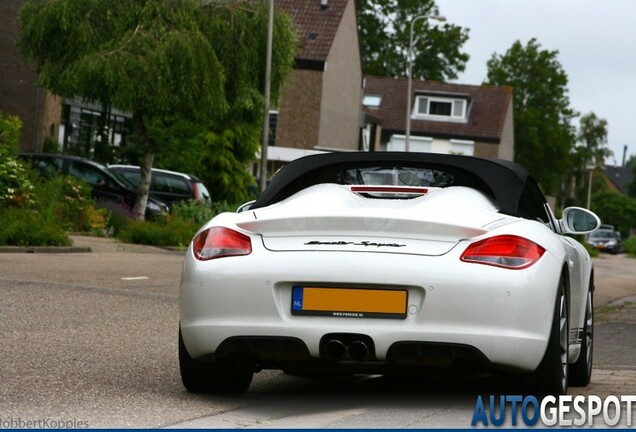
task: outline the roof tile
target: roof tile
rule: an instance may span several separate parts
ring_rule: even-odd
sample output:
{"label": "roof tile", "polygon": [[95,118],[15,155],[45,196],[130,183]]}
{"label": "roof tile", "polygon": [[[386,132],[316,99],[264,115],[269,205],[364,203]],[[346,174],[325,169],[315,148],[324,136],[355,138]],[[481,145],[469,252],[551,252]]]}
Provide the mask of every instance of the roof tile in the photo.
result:
{"label": "roof tile", "polygon": [[300,47],[299,53],[296,57],[301,59],[326,61],[328,55],[346,7],[349,0],[328,0],[326,7],[321,6],[321,0],[276,0],[275,5],[281,10],[290,14],[297,29]]}

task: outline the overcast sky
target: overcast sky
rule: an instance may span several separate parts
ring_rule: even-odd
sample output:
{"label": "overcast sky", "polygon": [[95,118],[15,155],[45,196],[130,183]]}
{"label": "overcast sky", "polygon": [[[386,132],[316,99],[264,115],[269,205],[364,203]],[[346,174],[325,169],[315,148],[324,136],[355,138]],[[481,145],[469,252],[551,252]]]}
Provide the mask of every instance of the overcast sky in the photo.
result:
{"label": "overcast sky", "polygon": [[469,39],[463,48],[471,57],[464,72],[456,82],[468,84],[480,84],[485,80],[487,72],[486,63],[494,53],[504,54],[517,39],[525,46],[530,38],[535,37],[541,45],[542,49],[559,51],[558,60],[569,77],[569,93],[571,106],[580,113],[594,112],[608,121],[608,144],[615,156],[607,161],[609,165],[622,164],[623,146],[628,145],[628,156],[636,154],[636,1],[632,0],[436,0],[441,15],[446,16],[448,22],[470,29]]}

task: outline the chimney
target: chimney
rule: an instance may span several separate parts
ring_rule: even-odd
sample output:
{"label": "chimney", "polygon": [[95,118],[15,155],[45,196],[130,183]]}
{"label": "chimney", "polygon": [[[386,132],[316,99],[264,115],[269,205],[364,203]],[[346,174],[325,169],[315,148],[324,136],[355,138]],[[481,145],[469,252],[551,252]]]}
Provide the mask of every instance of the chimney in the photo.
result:
{"label": "chimney", "polygon": [[325,10],[327,9],[329,5],[328,4],[328,0],[320,0],[320,8],[321,10]]}

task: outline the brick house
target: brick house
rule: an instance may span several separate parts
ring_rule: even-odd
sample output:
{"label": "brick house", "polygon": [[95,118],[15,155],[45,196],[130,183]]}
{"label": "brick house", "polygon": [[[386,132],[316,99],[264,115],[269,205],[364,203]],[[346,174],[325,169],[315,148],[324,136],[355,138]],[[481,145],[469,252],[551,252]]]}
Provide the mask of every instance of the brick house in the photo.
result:
{"label": "brick house", "polygon": [[18,116],[23,123],[20,139],[20,145],[23,150],[30,151],[41,149],[47,136],[57,141],[59,129],[61,111],[60,100],[48,91],[37,85],[37,74],[35,66],[24,61],[17,47],[20,27],[18,17],[19,10],[27,0],[1,0],[0,5],[0,109],[4,114]]}
{"label": "brick house", "polygon": [[297,28],[299,47],[292,73],[283,86],[279,103],[274,145],[268,151],[270,160],[286,161],[317,151],[353,151],[359,149],[360,122],[362,91],[362,76],[360,52],[354,0],[275,0],[275,6],[290,15]]}
{"label": "brick house", "polygon": [[[442,153],[453,153],[513,160],[514,154],[514,136],[512,87],[480,86],[413,80],[412,85],[412,92],[410,151]],[[363,107],[366,127],[363,133],[364,140],[369,149],[379,151],[384,150],[405,151],[406,111],[408,84],[407,78],[389,78],[367,76],[365,80]]]}

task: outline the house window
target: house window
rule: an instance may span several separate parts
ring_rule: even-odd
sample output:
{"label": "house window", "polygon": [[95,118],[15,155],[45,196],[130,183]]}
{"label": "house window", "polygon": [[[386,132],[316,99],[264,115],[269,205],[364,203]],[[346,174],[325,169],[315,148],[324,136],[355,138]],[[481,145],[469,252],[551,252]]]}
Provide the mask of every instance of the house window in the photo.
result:
{"label": "house window", "polygon": [[380,95],[376,95],[368,94],[369,95],[364,95],[363,101],[363,105],[369,107],[379,107],[381,103],[382,98]]}
{"label": "house window", "polygon": [[422,96],[418,96],[416,99],[416,106],[415,117],[433,117],[440,120],[444,118],[455,120],[464,120],[466,116],[467,99]]}
{"label": "house window", "polygon": [[432,115],[451,116],[452,108],[452,102],[441,101],[431,100],[429,107],[429,114]]}

